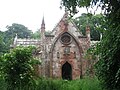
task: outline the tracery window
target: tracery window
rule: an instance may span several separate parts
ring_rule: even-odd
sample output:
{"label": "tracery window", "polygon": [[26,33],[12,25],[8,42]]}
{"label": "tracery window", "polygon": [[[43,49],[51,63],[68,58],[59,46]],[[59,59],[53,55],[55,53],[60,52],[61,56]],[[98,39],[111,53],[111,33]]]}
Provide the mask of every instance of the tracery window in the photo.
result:
{"label": "tracery window", "polygon": [[71,40],[71,36],[67,34],[63,34],[61,37],[61,42],[64,44],[70,44],[72,39]]}

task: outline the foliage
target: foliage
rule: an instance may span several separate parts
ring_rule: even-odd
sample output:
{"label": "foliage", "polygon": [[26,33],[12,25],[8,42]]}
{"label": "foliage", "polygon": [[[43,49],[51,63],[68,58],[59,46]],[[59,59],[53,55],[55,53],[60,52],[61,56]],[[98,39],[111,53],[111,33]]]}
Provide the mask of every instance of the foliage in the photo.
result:
{"label": "foliage", "polygon": [[32,52],[33,48],[31,47],[18,47],[14,49],[9,53],[7,53],[2,56],[2,60],[0,61],[1,65],[1,72],[4,78],[6,83],[7,83],[7,88],[11,90],[16,90],[16,88],[20,89],[20,88],[24,87],[28,84],[32,84],[35,83],[34,80],[35,76],[34,72],[35,74],[33,66],[36,64],[38,64],[38,61],[33,58]]}
{"label": "foliage", "polygon": [[109,30],[105,32],[106,34],[104,35],[107,35],[103,37],[105,37],[98,47],[97,48],[99,51],[100,58],[98,59],[101,59],[97,62],[96,67],[96,73],[99,78],[100,79],[103,84],[104,82],[104,87],[111,90],[116,89],[114,90],[119,90],[120,88],[120,62],[119,58],[120,54],[119,55],[120,49],[120,24],[117,28],[113,29],[113,26],[112,28],[111,26],[112,30]]}
{"label": "foliage", "polygon": [[30,38],[32,34],[31,30],[28,29],[28,28],[21,24],[13,23],[12,26],[7,26],[6,28],[8,29],[5,33],[6,36],[10,38],[14,38],[17,33],[18,37],[19,38]]}
{"label": "foliage", "polygon": [[[41,89],[45,88],[45,90],[101,90],[101,88],[98,81],[97,80],[87,79],[84,79],[80,80],[69,81],[65,80],[52,80],[54,81],[50,80],[47,80],[44,82],[45,83],[40,86],[45,86],[39,90],[43,90]],[[95,83],[90,83],[93,81]]]}
{"label": "foliage", "polygon": [[87,25],[91,26],[90,27],[90,31],[91,29],[90,34],[91,32],[90,36],[91,34],[91,40],[100,40],[100,35],[103,31],[104,30],[107,28],[104,24],[105,23],[105,19],[103,15],[101,14],[96,15],[92,15],[88,14],[90,15],[83,13],[82,15],[74,19],[74,21],[79,29],[81,32],[82,30],[83,35],[86,35],[86,30],[85,30]]}
{"label": "foliage", "polygon": [[98,56],[96,54],[96,49],[95,51],[96,45],[97,44],[100,42],[96,42],[96,44],[92,45],[86,52],[84,57],[87,61],[88,64],[87,65],[86,75],[92,77],[96,76],[95,75],[95,69],[94,65],[95,65],[97,61],[98,63]]}
{"label": "foliage", "polygon": [[9,52],[10,46],[10,41],[5,42],[5,32],[0,31],[0,55],[5,54],[3,53]]}
{"label": "foliage", "polygon": [[35,32],[34,32],[32,36],[32,38],[36,39],[40,39],[41,34],[40,36],[40,30],[39,30]]}
{"label": "foliage", "polygon": [[14,41],[13,40],[16,34],[18,35],[18,38],[27,38],[31,37],[32,34],[31,30],[28,29],[28,28],[21,24],[14,23],[10,26],[6,26],[7,30],[7,31],[4,32],[4,42],[6,45],[7,50],[10,50],[10,45],[13,43],[10,43]]}
{"label": "foliage", "polygon": [[[41,37],[41,33],[39,29],[38,31],[37,31],[32,34],[32,38],[36,39],[40,39]],[[50,35],[50,31],[45,31],[45,35]]]}
{"label": "foliage", "polygon": [[[100,87],[99,81],[95,78],[89,78],[77,80],[70,81],[64,80],[56,80],[41,78],[37,78],[36,81],[37,84],[28,85],[21,90],[102,90],[101,85]],[[0,83],[0,87],[1,85],[3,83]],[[7,89],[3,89],[1,90],[5,90]],[[5,85],[4,83],[3,85]]]}
{"label": "foliage", "polygon": [[[119,8],[120,4],[120,1],[118,0],[61,0],[61,6],[65,6],[65,8],[70,14],[70,15],[74,16],[73,15],[79,12],[78,9],[78,8],[85,7],[86,7],[88,11],[88,8],[92,8],[92,10],[95,6],[97,10],[99,6],[100,8],[101,6],[101,9],[105,11],[105,14],[110,15],[111,19],[114,18],[119,18],[119,14],[120,10],[119,11],[120,6]],[[120,20],[115,19],[118,20],[116,22]]]}
{"label": "foliage", "polygon": [[0,55],[2,55],[5,51],[5,45],[3,37],[3,32],[0,31]]}
{"label": "foliage", "polygon": [[119,90],[120,88],[120,63],[119,59],[120,45],[120,0],[62,0],[62,5],[66,7],[70,12],[72,15],[76,13],[77,9],[77,7],[85,7],[89,8],[89,7],[93,8],[94,6],[101,7],[102,10],[103,8],[106,18],[106,25],[108,25],[108,29],[104,31],[103,39],[99,45],[98,43],[97,51],[99,56],[99,60],[97,64],[96,65],[96,71],[97,75],[104,86],[107,90]]}
{"label": "foliage", "polygon": [[6,29],[7,27],[7,31],[3,32],[0,31],[0,54],[2,54],[3,52],[3,54],[7,52],[9,52],[10,48],[10,44],[11,45],[16,34],[18,35],[18,38],[25,38],[32,37],[32,33],[31,30],[30,30],[26,27],[24,25],[13,23],[12,26],[7,26]]}

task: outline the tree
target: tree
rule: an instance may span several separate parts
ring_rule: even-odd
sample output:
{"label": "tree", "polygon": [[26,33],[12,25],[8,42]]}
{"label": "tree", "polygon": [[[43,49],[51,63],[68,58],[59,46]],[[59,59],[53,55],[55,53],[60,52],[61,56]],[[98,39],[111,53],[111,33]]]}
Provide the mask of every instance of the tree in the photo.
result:
{"label": "tree", "polygon": [[18,35],[18,38],[30,38],[32,35],[32,31],[30,30],[26,27],[24,25],[13,23],[12,26],[7,26],[6,29],[7,27],[7,31],[3,32],[2,35],[3,40],[4,44],[4,48],[1,49],[4,50],[5,48],[5,52],[9,52],[10,48],[10,44],[11,45],[16,34]]}
{"label": "tree", "polygon": [[9,90],[22,90],[22,88],[24,88],[26,86],[32,84],[30,83],[34,83],[35,75],[34,68],[33,68],[35,64],[39,64],[38,60],[35,60],[33,57],[33,52],[31,52],[35,50],[34,49],[33,47],[18,47],[14,49],[9,53],[5,54],[4,53],[4,57],[3,55],[1,60],[3,61],[0,61],[1,67],[0,66],[1,71],[0,71],[2,74],[5,80],[5,81],[7,84]]}
{"label": "tree", "polygon": [[1,55],[7,51],[6,44],[4,42],[4,32],[1,32],[0,30],[0,55]]}
{"label": "tree", "polygon": [[32,38],[36,39],[40,39],[40,30],[39,30],[35,32],[34,32],[32,36]]}
{"label": "tree", "polygon": [[76,13],[77,13],[77,7],[87,7],[85,8],[91,7],[98,6],[96,7],[101,7],[105,12],[106,22],[107,20],[106,25],[108,25],[108,29],[104,31],[103,39],[102,40],[97,46],[97,48],[98,52],[97,52],[99,56],[99,60],[96,65],[96,73],[99,78],[99,79],[107,90],[119,90],[120,88],[120,62],[119,58],[120,46],[120,0],[62,0],[62,5],[66,7],[66,8],[71,14],[72,15]]}
{"label": "tree", "polygon": [[32,35],[32,31],[28,29],[28,28],[23,25],[15,23],[13,23],[12,26],[9,26],[5,27],[9,30],[5,31],[5,35],[4,39],[5,37],[5,42],[9,40],[9,39],[13,39],[17,33],[19,39],[20,38],[30,38]]}
{"label": "tree", "polygon": [[89,25],[91,30],[91,40],[100,40],[100,35],[104,29],[108,28],[107,27],[103,26],[105,22],[103,21],[105,20],[102,14],[94,15],[90,15],[83,13],[82,15],[74,19],[74,21],[79,29],[81,32],[82,30],[82,32],[84,36],[86,32],[85,29],[87,25]]}
{"label": "tree", "polygon": [[[37,32],[36,30],[36,32],[32,34],[32,38],[36,39],[40,39],[41,37],[41,33],[39,29]],[[50,35],[50,31],[45,31],[45,35]]]}

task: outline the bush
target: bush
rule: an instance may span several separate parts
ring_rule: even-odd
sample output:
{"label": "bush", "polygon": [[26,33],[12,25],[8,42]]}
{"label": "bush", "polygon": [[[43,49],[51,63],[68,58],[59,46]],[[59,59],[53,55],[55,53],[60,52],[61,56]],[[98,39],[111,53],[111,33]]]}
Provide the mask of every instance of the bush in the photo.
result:
{"label": "bush", "polygon": [[120,54],[120,25],[111,24],[109,27],[109,28],[110,29],[105,31],[103,39],[97,48],[99,53],[99,60],[96,64],[96,74],[103,85],[103,87],[107,89],[108,90],[120,90],[120,58],[119,60]]}
{"label": "bush", "polygon": [[5,56],[3,56],[1,62],[2,60],[1,64],[2,62],[1,70],[1,74],[5,81],[7,85],[7,88],[10,90],[18,90],[16,89],[20,90],[28,85],[34,84],[35,82],[35,74],[34,69],[33,67],[36,61],[33,57],[32,52],[33,48],[31,47],[18,47],[14,49],[9,53],[3,55]]}

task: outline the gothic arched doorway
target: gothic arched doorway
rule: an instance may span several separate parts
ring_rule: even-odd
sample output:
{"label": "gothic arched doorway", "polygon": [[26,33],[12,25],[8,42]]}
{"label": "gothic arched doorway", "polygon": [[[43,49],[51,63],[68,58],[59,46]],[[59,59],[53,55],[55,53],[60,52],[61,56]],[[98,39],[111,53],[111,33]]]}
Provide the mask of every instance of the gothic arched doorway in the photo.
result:
{"label": "gothic arched doorway", "polygon": [[72,80],[72,67],[71,66],[67,61],[64,65],[63,63],[62,70],[62,79]]}

